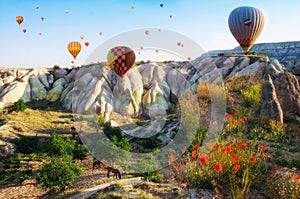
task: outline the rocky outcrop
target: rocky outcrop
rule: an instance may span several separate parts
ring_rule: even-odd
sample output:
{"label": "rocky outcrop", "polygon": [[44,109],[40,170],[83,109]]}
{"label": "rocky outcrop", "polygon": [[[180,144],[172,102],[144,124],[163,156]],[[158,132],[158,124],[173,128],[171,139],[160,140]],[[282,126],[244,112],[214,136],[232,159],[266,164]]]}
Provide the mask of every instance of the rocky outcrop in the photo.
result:
{"label": "rocky outcrop", "polygon": [[261,101],[259,109],[259,114],[261,118],[261,123],[266,123],[270,121],[268,120],[275,120],[283,123],[283,112],[281,108],[281,106],[278,100],[274,84],[270,75],[265,75],[264,80],[262,88],[262,94]]}
{"label": "rocky outcrop", "polygon": [[182,95],[186,92],[195,89],[199,82],[221,83],[228,78],[237,77],[248,75],[265,75],[267,78],[264,84],[263,98],[260,110],[261,115],[267,120],[267,118],[282,121],[282,117],[289,116],[295,114],[299,115],[300,100],[299,85],[297,79],[293,74],[285,72],[282,65],[277,60],[267,61],[261,61],[252,57],[242,56],[236,56],[230,57],[226,56],[216,57],[211,57],[206,54],[190,62],[147,63],[137,66],[130,70],[124,78],[121,78],[112,71],[101,64],[93,64],[70,70],[62,69],[56,66],[52,69],[38,69],[16,70],[1,69],[0,84],[0,107],[2,107],[7,103],[16,101],[22,97],[26,102],[34,100],[60,101],[64,107],[76,113],[84,113],[85,111],[105,115],[107,119],[112,112],[116,112],[122,115],[133,116],[137,116],[143,114],[148,116],[164,114],[172,103],[177,103]]}

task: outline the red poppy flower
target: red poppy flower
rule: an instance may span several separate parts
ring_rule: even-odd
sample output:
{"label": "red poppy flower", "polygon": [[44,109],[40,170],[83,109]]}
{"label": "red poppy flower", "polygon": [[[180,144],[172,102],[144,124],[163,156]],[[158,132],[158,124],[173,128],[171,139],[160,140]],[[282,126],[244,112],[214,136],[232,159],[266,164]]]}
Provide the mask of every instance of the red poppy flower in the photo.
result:
{"label": "red poppy flower", "polygon": [[222,171],[222,165],[220,164],[216,164],[215,169],[215,171],[219,173],[220,172]]}
{"label": "red poppy flower", "polygon": [[178,163],[176,168],[179,169],[180,169],[181,165],[182,164]]}
{"label": "red poppy flower", "polygon": [[251,156],[250,159],[249,159],[251,163],[255,163],[256,161],[255,157]]}
{"label": "red poppy flower", "polygon": [[198,149],[200,146],[200,144],[195,144],[194,147],[194,149]]}
{"label": "red poppy flower", "polygon": [[228,120],[232,119],[232,115],[230,114],[226,116],[226,120],[228,121]]}
{"label": "red poppy flower", "polygon": [[268,157],[269,153],[268,155],[268,152],[267,152],[263,153],[264,158],[265,157]]}
{"label": "red poppy flower", "polygon": [[243,143],[240,145],[242,148],[246,148],[247,146],[247,144],[246,143]]}
{"label": "red poppy flower", "polygon": [[206,143],[206,148],[209,149],[210,149],[210,144]]}
{"label": "red poppy flower", "polygon": [[268,149],[262,145],[260,145],[257,147],[263,150],[264,151]]}
{"label": "red poppy flower", "polygon": [[232,120],[231,123],[235,126],[239,125],[238,124],[238,121],[234,120]]}
{"label": "red poppy flower", "polygon": [[300,179],[300,175],[296,174],[294,177],[295,181],[296,180]]}
{"label": "red poppy flower", "polygon": [[169,164],[173,163],[174,159],[174,155],[172,153],[169,157]]}
{"label": "red poppy flower", "polygon": [[232,155],[234,156],[234,160],[236,161],[240,161],[242,159],[238,156],[236,155]]}
{"label": "red poppy flower", "polygon": [[240,170],[240,165],[235,165],[234,168],[235,172],[236,171]]}
{"label": "red poppy flower", "polygon": [[219,148],[220,146],[220,144],[217,144],[217,143],[213,145],[213,148]]}
{"label": "red poppy flower", "polygon": [[244,121],[247,121],[248,120],[247,116],[245,116],[243,117]]}
{"label": "red poppy flower", "polygon": [[199,160],[201,164],[206,164],[208,161],[206,154],[200,154],[200,156]]}
{"label": "red poppy flower", "polygon": [[195,158],[197,157],[197,150],[193,150],[192,153],[192,157]]}
{"label": "red poppy flower", "polygon": [[234,111],[234,116],[237,116],[238,114],[237,110],[235,113]]}

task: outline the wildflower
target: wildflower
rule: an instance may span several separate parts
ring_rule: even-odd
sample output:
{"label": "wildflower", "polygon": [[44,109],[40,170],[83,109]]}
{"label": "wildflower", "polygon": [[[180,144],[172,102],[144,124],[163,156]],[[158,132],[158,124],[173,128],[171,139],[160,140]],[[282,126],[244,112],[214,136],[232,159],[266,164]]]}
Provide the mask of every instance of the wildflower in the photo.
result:
{"label": "wildflower", "polygon": [[197,150],[193,150],[192,153],[192,157],[195,158],[197,157]]}
{"label": "wildflower", "polygon": [[243,123],[245,122],[244,118],[240,118],[240,122]]}
{"label": "wildflower", "polygon": [[208,161],[206,154],[200,154],[200,156],[199,160],[201,164],[206,164]]}
{"label": "wildflower", "polygon": [[194,149],[198,149],[200,146],[200,144],[195,144],[194,147]]}
{"label": "wildflower", "polygon": [[235,113],[234,111],[234,116],[237,116],[238,114],[237,110]]}
{"label": "wildflower", "polygon": [[230,114],[226,116],[226,120],[228,121],[228,120],[232,119],[232,115]]}
{"label": "wildflower", "polygon": [[172,153],[169,157],[169,164],[171,164],[174,160],[174,155]]}
{"label": "wildflower", "polygon": [[215,169],[215,171],[219,173],[220,172],[222,171],[222,165],[220,164],[216,164]]}
{"label": "wildflower", "polygon": [[269,153],[268,155],[268,152],[267,152],[263,153],[264,158],[265,157],[268,157]]}
{"label": "wildflower", "polygon": [[249,159],[251,163],[255,163],[256,161],[255,157],[251,156],[250,159]]}
{"label": "wildflower", "polygon": [[300,175],[296,174],[294,177],[295,181],[296,180],[300,179]]}
{"label": "wildflower", "polygon": [[243,117],[244,121],[247,121],[248,120],[247,116],[245,116]]}
{"label": "wildflower", "polygon": [[234,120],[232,120],[231,123],[235,126],[239,125],[238,124],[238,121]]}
{"label": "wildflower", "polygon": [[220,144],[217,144],[217,143],[213,145],[213,148],[219,148],[220,146]]}
{"label": "wildflower", "polygon": [[264,151],[268,149],[262,145],[260,145],[257,147]]}
{"label": "wildflower", "polygon": [[210,149],[210,144],[206,143],[206,148],[209,149]]}
{"label": "wildflower", "polygon": [[240,165],[235,165],[234,168],[235,172],[236,171],[240,170]]}
{"label": "wildflower", "polygon": [[234,154],[233,157],[234,155],[234,159],[232,160],[232,164],[236,164],[237,162],[241,160],[242,159],[238,156]]}
{"label": "wildflower", "polygon": [[240,145],[242,148],[246,148],[247,146],[247,144],[246,143],[243,143]]}
{"label": "wildflower", "polygon": [[178,163],[176,168],[179,169],[180,169],[181,165],[182,164]]}

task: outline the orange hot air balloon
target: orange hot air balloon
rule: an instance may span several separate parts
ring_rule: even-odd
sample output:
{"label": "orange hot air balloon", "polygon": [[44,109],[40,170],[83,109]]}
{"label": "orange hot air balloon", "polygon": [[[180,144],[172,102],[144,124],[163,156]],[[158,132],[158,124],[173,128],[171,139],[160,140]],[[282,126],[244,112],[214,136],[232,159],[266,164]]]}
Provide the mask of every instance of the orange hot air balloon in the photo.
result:
{"label": "orange hot air balloon", "polygon": [[26,33],[27,29],[25,27],[22,31],[25,33]]}
{"label": "orange hot air balloon", "polygon": [[76,41],[73,41],[69,43],[68,46],[68,50],[70,53],[74,58],[75,60],[77,56],[80,52],[81,50],[81,48],[82,48],[80,43]]}
{"label": "orange hot air balloon", "polygon": [[21,16],[17,16],[16,18],[16,22],[20,25],[23,21],[25,19]]}
{"label": "orange hot air balloon", "polygon": [[87,48],[89,46],[89,42],[86,42],[84,43]]}
{"label": "orange hot air balloon", "polygon": [[80,39],[83,40],[84,38],[83,34],[81,37],[80,35]]}
{"label": "orange hot air balloon", "polygon": [[125,75],[131,68],[133,66],[135,62],[136,56],[134,52],[131,48],[124,46],[118,46],[116,47],[115,47],[110,50],[109,51],[107,55],[107,61],[111,69],[114,69],[117,74],[118,75],[123,78]]}
{"label": "orange hot air balloon", "polygon": [[241,7],[239,7],[233,10],[230,14],[228,21],[229,28],[232,34],[246,53],[249,51],[253,44],[259,36],[263,29],[265,22],[264,16],[262,12],[258,9],[253,7],[245,6]]}
{"label": "orange hot air balloon", "polygon": [[44,17],[41,17],[41,21],[44,21]]}

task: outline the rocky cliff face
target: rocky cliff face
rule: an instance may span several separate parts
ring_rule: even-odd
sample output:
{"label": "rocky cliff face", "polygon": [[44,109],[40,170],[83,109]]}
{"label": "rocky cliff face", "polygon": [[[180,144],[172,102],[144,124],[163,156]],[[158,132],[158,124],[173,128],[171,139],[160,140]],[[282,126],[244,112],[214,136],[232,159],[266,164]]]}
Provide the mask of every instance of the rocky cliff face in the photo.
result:
{"label": "rocky cliff face", "polygon": [[[259,60],[254,62],[250,58],[245,56],[235,57],[211,57],[204,55],[191,62],[155,63],[144,64],[134,67],[123,79],[116,75],[113,71],[108,69],[103,65],[99,65],[95,64],[69,70],[63,69],[56,67],[52,69],[32,69],[28,70],[20,69],[1,69],[0,88],[0,105],[1,109],[7,103],[16,101],[22,97],[26,102],[34,100],[60,101],[64,107],[76,113],[90,112],[105,115],[107,119],[114,112],[127,116],[138,115],[158,115],[165,112],[169,107],[171,103],[177,102],[182,94],[190,90],[195,89],[199,82],[219,82],[229,77],[236,77],[248,75],[258,74],[266,76],[265,80],[265,84],[263,92],[267,92],[265,96],[262,100],[265,105],[260,111],[264,118],[274,118],[282,121],[283,116],[294,114],[300,115],[300,90],[299,83],[296,76],[288,72],[284,72],[282,65],[278,61],[264,62]],[[276,117],[272,111],[267,111],[270,104],[276,108]]]}
{"label": "rocky cliff face", "polygon": [[[272,43],[268,43],[254,44],[250,51],[251,52],[256,52],[261,53],[266,55],[272,60],[276,59],[277,60],[281,63],[285,64],[285,65],[289,63],[294,63],[295,61],[300,59],[300,41],[296,41],[294,42],[286,42]],[[209,54],[213,55],[217,55],[221,53],[226,53],[224,54],[233,53],[243,53],[243,50],[239,46],[231,50],[224,50],[210,51]]]}

